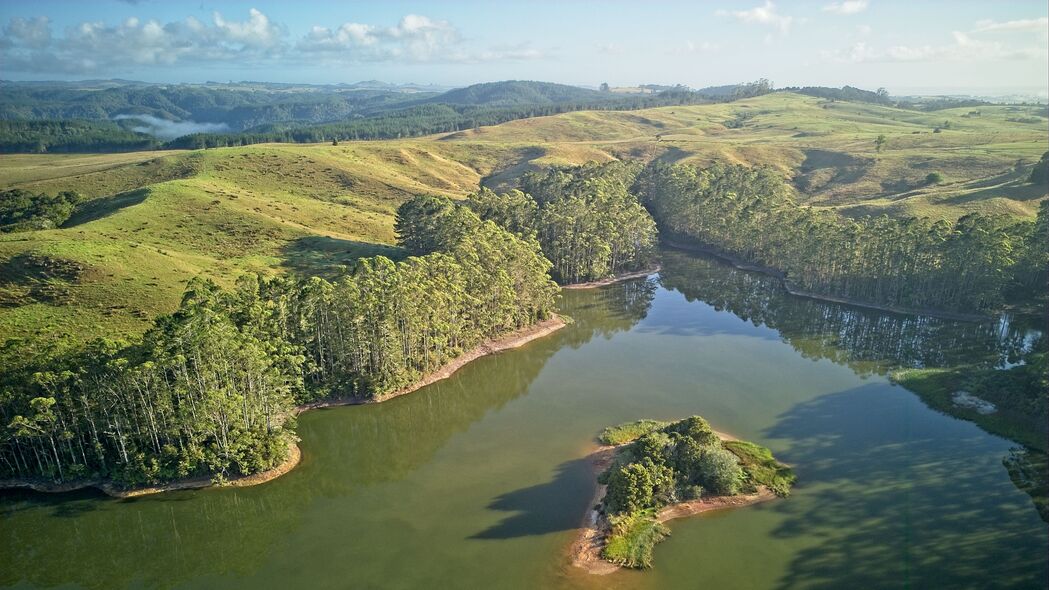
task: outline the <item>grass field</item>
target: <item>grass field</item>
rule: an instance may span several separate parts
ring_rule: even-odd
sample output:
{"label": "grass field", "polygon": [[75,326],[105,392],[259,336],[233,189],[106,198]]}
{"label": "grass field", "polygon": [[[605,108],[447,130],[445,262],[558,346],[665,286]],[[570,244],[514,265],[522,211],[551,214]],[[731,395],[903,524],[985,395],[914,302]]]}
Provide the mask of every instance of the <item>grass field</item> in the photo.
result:
{"label": "grass field", "polygon": [[[398,205],[417,193],[461,197],[483,185],[504,189],[524,172],[547,166],[630,158],[706,163],[717,160],[774,166],[795,181],[800,201],[849,213],[956,217],[973,210],[1031,217],[1046,191],[1023,183],[1033,162],[1048,149],[1049,122],[1032,107],[981,107],[979,117],[964,109],[922,113],[857,103],[834,102],[788,94],[775,94],[727,104],[661,108],[629,112],[580,112],[517,121],[476,130],[409,140],[320,144],[276,144],[199,151],[72,155],[19,155],[0,158],[0,188],[23,188],[39,192],[78,191],[91,200],[59,229],[0,235],[0,344],[8,339],[53,340],[131,334],[142,331],[155,315],[175,309],[187,280],[202,273],[228,285],[242,271],[334,274],[357,257],[382,253],[397,257],[392,217]],[[942,185],[924,186],[924,178],[933,170],[945,177]],[[875,150],[875,138],[883,133],[887,140],[881,152]]]}

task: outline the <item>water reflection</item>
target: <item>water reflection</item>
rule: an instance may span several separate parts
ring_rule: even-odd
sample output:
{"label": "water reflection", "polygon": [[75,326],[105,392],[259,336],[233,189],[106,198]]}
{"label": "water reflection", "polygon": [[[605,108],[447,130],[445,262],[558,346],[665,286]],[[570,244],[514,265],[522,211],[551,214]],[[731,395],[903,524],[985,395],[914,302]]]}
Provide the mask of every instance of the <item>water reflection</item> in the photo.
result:
{"label": "water reflection", "polygon": [[[308,525],[311,506],[325,500],[350,498],[358,490],[397,481],[426,465],[450,438],[526,393],[552,355],[565,345],[578,348],[597,336],[605,338],[632,328],[647,313],[657,286],[652,281],[635,281],[588,294],[568,294],[563,306],[575,321],[569,327],[514,352],[486,357],[461,369],[454,378],[438,382],[411,395],[375,405],[314,411],[300,417],[299,431],[305,456],[300,467],[273,483],[251,488],[176,492],[138,499],[116,500],[91,491],[49,496],[28,491],[0,492],[0,586],[52,587],[66,585],[102,589],[133,587],[168,588],[220,577],[248,578],[266,564],[268,557],[279,551],[291,532]],[[504,498],[493,508],[542,505],[562,491],[549,486],[549,492]],[[496,537],[522,532],[524,517],[487,533]],[[564,514],[574,523],[581,508],[567,503]],[[576,484],[586,487],[588,476]]]}
{"label": "water reflection", "polygon": [[808,501],[778,503],[773,508],[784,517],[772,534],[779,539],[810,539],[815,542],[795,554],[778,588],[960,588],[964,587],[1009,588],[1041,587],[1049,573],[1043,543],[1040,551],[1029,529],[1006,524],[1031,522],[1030,510],[1021,504],[997,500],[1009,496],[1009,480],[989,476],[1000,469],[986,438],[964,421],[925,421],[917,431],[909,421],[897,419],[918,402],[903,390],[887,392],[872,384],[816,398],[793,408],[765,433],[770,437],[792,441],[783,459],[795,465],[801,482],[811,482],[803,492]]}
{"label": "water reflection", "polygon": [[777,279],[757,273],[739,270],[714,259],[669,250],[663,252],[663,268],[659,279],[663,287],[681,292],[689,301],[703,301],[719,311],[726,310],[756,326],[766,326],[777,331],[782,339],[808,359],[826,359],[848,366],[861,375],[882,374],[894,369],[970,364],[1005,368],[1019,362],[1021,356],[1033,346],[1042,334],[1025,323],[1004,316],[995,321],[979,322],[957,322],[930,317],[886,313],[789,295]]}

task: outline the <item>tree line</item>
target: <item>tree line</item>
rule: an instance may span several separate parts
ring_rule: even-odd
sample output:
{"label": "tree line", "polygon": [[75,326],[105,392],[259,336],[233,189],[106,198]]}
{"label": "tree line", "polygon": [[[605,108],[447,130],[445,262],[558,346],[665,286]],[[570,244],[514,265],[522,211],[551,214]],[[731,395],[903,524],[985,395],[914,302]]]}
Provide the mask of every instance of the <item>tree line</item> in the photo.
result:
{"label": "tree line", "polygon": [[[247,275],[228,291],[203,278],[191,282],[176,313],[158,318],[142,338],[129,343],[101,339],[73,349],[40,351],[31,355],[15,343],[6,348],[0,380],[0,477],[57,481],[100,478],[130,486],[201,475],[221,477],[259,472],[282,462],[295,432],[289,417],[294,406],[332,396],[364,398],[382,396],[410,384],[483,341],[549,317],[558,287],[548,278],[549,265],[535,240],[518,237],[460,207],[454,219],[456,235],[437,250],[396,262],[382,256],[359,261],[354,273],[334,282],[315,277],[303,280]],[[448,234],[450,227],[436,222],[432,231]]]}
{"label": "tree line", "polygon": [[466,199],[466,205],[484,219],[491,219],[518,235],[536,236],[544,253],[553,265],[553,276],[563,284],[586,282],[650,267],[654,262],[657,234],[654,220],[629,190],[641,168],[639,164],[613,162],[605,164],[589,164],[569,170],[555,169],[542,173],[529,173],[523,178],[520,189],[501,194],[484,189]]}
{"label": "tree line", "polygon": [[667,237],[687,240],[713,249],[741,261],[778,270],[797,289],[816,294],[902,308],[984,313],[1000,309],[1007,301],[1026,302],[1045,299],[1048,206],[1044,202],[1034,222],[1007,216],[967,215],[956,221],[882,217],[845,218],[834,212],[797,205],[783,179],[769,169],[717,163],[705,169],[654,162],[640,174],[634,188]]}

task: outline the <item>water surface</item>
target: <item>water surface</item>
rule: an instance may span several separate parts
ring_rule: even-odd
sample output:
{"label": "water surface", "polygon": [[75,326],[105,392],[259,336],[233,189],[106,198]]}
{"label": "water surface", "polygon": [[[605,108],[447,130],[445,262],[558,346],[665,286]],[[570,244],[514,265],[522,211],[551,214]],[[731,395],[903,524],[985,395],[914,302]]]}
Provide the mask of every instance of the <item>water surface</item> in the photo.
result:
{"label": "water surface", "polygon": [[[1030,332],[1005,323],[967,324],[885,314],[791,297],[767,277],[738,271],[708,259],[668,251],[662,276],[591,291],[565,292],[563,307],[577,322],[526,347],[476,361],[446,380],[384,404],[313,411],[298,418],[305,460],[293,473],[255,488],[177,492],[131,500],[114,500],[89,492],[52,496],[18,492],[0,495],[0,585],[24,588],[699,588],[756,588],[1045,587],[1049,533],[1025,494],[1014,488],[1001,461],[1014,444],[926,407],[915,394],[889,383],[882,374],[897,366],[933,366],[961,360],[1005,367],[1030,343]],[[564,555],[593,493],[593,477],[585,460],[596,432],[606,425],[639,418],[673,419],[701,413],[717,428],[768,446],[799,473],[799,485],[790,499],[672,522],[672,537],[656,548],[655,569],[596,578],[572,570]]]}

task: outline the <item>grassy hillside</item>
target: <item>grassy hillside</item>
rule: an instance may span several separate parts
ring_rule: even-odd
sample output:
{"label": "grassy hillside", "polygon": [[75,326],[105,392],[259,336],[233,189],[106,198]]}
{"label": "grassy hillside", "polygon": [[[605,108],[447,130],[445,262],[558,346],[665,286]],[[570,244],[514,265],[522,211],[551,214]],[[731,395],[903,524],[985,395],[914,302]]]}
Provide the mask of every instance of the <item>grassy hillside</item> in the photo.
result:
{"label": "grassy hillside", "polygon": [[[788,93],[777,93],[726,104],[666,107],[630,112],[579,112],[516,121],[492,127],[446,135],[444,141],[482,142],[501,145],[543,144],[549,146],[582,145],[615,157],[661,158],[702,164],[716,160],[738,163],[771,165],[794,180],[801,201],[817,206],[835,208],[848,215],[879,214],[906,216],[957,217],[973,211],[1033,216],[1046,190],[1024,182],[1032,166],[1049,147],[1049,121],[1038,107],[992,106],[921,112],[865,103],[836,102]],[[939,173],[944,181],[932,186],[925,182],[931,172]],[[885,142],[878,152],[875,139],[884,134]]]}
{"label": "grassy hillside", "polygon": [[[0,189],[23,188],[37,192],[78,191],[90,199],[62,228],[0,235],[0,343],[10,338],[52,339],[138,332],[158,313],[173,310],[188,279],[203,272],[227,283],[243,271],[333,273],[356,257],[378,253],[394,254],[393,213],[399,204],[417,193],[460,197],[484,185],[499,188],[512,185],[520,174],[542,167],[629,158],[705,163],[716,160],[773,166],[794,180],[801,201],[853,215],[871,213],[956,217],[973,210],[1032,217],[1046,190],[1023,183],[1031,166],[1047,148],[1048,121],[1027,107],[984,106],[977,117],[968,108],[925,113],[862,103],[833,102],[793,94],[779,93],[726,104],[661,108],[627,112],[575,112],[413,140],[311,144],[274,144],[184,152],[146,152],[100,155],[15,155],[0,159]],[[923,180],[933,170],[944,176],[942,184],[927,186]],[[880,153],[875,148],[878,134],[887,139]]]}
{"label": "grassy hillside", "polygon": [[382,253],[398,257],[393,230],[393,214],[399,204],[412,195],[424,193],[458,197],[476,189],[483,175],[515,157],[513,150],[477,149],[450,144],[422,150],[418,145],[386,142],[337,146],[258,146],[160,155],[155,153],[73,156],[20,156],[5,159],[0,167],[0,186],[46,192],[75,189],[91,199],[59,229],[0,235],[0,333],[6,338],[58,339],[69,336],[76,339],[142,331],[153,316],[174,309],[189,278],[204,273],[227,283],[244,271],[336,274],[340,266],[358,257]]}

